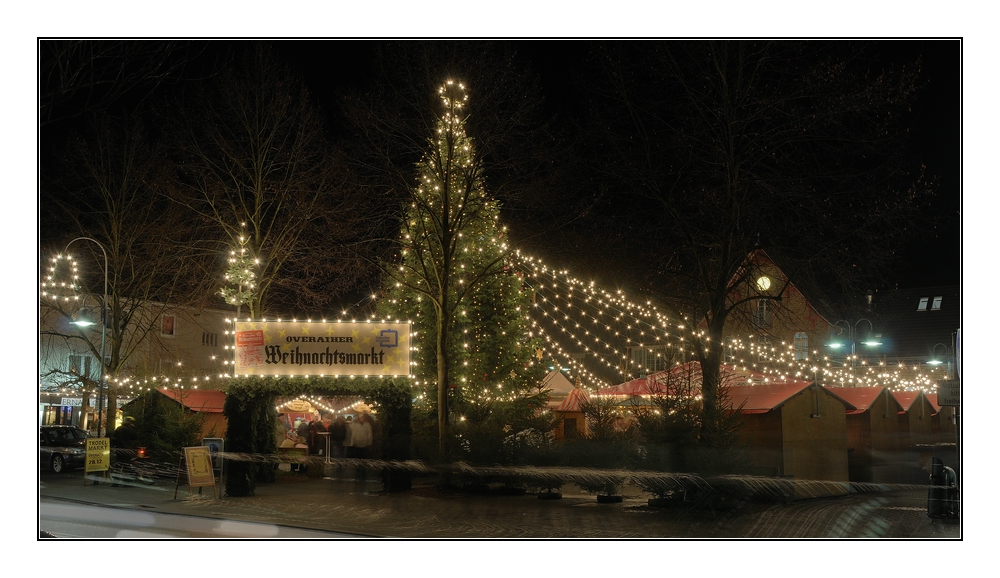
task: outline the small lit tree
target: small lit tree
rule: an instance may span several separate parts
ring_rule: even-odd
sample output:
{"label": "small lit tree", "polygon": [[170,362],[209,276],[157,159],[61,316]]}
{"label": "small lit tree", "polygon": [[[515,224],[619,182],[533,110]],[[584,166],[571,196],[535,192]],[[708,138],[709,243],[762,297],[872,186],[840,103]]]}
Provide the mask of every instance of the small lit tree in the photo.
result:
{"label": "small lit tree", "polygon": [[248,246],[248,237],[240,234],[235,248],[231,249],[226,270],[224,277],[226,285],[219,291],[226,303],[237,306],[237,315],[239,315],[242,305],[250,303],[254,300],[259,261],[253,254]]}

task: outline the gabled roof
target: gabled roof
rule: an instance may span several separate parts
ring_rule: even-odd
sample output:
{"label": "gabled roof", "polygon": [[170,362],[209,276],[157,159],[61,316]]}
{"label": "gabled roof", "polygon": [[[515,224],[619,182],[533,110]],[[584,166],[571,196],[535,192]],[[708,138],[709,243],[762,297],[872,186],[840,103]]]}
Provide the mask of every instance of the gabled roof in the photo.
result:
{"label": "gabled roof", "polygon": [[197,412],[218,413],[222,413],[226,394],[220,391],[206,390],[180,390],[165,388],[158,388],[158,392],[180,403],[189,409]]}
{"label": "gabled roof", "polygon": [[925,397],[934,409],[935,413],[940,412],[942,407],[938,402],[938,393],[931,393],[929,394],[925,394]]}
{"label": "gabled roof", "polygon": [[732,408],[739,408],[742,404],[742,413],[755,414],[766,413],[781,406],[794,396],[808,387],[810,383],[802,381],[770,385],[738,386],[728,388],[728,395]]}
{"label": "gabled roof", "polygon": [[[781,283],[784,284],[787,280],[788,284],[786,291],[792,290],[803,296],[808,304],[818,316],[819,315],[827,324],[832,325],[829,319],[834,319],[836,318],[833,312],[826,303],[826,301],[820,298],[814,299],[806,297],[807,293],[812,293],[812,291],[803,292],[801,285],[793,282],[792,283],[782,267],[778,265],[775,261],[767,252],[759,248],[750,252],[743,263],[752,262],[757,264],[766,263],[775,268],[780,274],[782,278]],[[730,286],[734,283],[739,273],[738,271],[729,281]]]}
{"label": "gabled roof", "polygon": [[[793,397],[813,385],[810,381],[799,380],[790,380],[785,382],[762,385],[729,387],[727,390],[732,408],[738,408],[742,404],[742,414],[763,414],[778,408],[782,406]],[[826,388],[820,388],[824,393],[833,397],[845,405],[845,408],[849,411],[857,409],[854,405],[837,394]]]}
{"label": "gabled roof", "polygon": [[[725,389],[731,408],[738,408],[742,405],[742,413],[747,414],[765,413],[781,406],[792,397],[813,384],[809,381],[791,378],[783,380],[756,371],[740,369],[723,364],[720,368],[720,381]],[[690,379],[694,392],[700,392],[701,384],[700,364],[696,362],[689,362],[665,371],[651,374],[646,377],[599,390],[598,395],[628,395],[671,394],[673,379]],[[852,403],[829,389],[823,388],[824,392],[842,402],[848,411],[857,409]]]}
{"label": "gabled roof", "polygon": [[920,393],[919,391],[892,391],[893,397],[897,400],[904,411],[909,411],[915,400],[919,397]]}
{"label": "gabled roof", "polygon": [[574,390],[574,385],[560,370],[552,370],[542,379],[541,386],[544,389],[550,389],[555,394],[568,394]]}
{"label": "gabled roof", "polygon": [[[849,415],[861,414],[869,410],[871,406],[884,391],[886,387],[878,386],[876,387],[851,387],[833,388],[827,387],[826,389],[855,408],[847,410]],[[897,408],[897,413],[902,408]]]}

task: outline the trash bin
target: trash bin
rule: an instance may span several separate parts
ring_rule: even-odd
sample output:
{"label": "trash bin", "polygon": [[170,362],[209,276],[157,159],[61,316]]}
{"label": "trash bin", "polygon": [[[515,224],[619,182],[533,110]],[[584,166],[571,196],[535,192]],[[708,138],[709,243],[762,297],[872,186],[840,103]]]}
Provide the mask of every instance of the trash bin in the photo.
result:
{"label": "trash bin", "polygon": [[959,519],[959,506],[957,482],[957,478],[953,469],[945,466],[940,458],[933,458],[930,477],[930,485],[928,491],[927,513],[928,517],[938,519]]}

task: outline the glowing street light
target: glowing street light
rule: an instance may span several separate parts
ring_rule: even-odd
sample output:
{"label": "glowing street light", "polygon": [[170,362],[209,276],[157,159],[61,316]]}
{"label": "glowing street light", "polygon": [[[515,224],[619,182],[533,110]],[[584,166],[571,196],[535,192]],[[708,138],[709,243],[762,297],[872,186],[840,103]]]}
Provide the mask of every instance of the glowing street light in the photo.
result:
{"label": "glowing street light", "polygon": [[[869,326],[869,331],[864,340],[860,341],[861,344],[870,347],[876,347],[883,344],[874,334],[874,330],[872,322],[864,317],[856,321],[853,325],[849,322],[845,320],[838,320],[834,325],[839,328],[840,323],[844,323],[848,331],[848,337],[851,350],[851,358],[852,376],[856,358],[856,351],[858,326],[863,322],[867,322]],[[839,341],[835,341],[827,344],[827,347],[838,349],[847,345]]]}

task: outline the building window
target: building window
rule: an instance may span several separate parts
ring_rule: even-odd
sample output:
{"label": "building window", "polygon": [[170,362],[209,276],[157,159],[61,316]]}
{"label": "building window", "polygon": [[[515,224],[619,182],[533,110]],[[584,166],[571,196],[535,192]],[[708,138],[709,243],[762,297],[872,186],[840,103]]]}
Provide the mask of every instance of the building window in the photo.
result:
{"label": "building window", "polygon": [[755,328],[767,328],[771,327],[772,319],[772,312],[770,302],[770,300],[760,299],[755,302],[752,316],[753,314],[752,321]]}
{"label": "building window", "polygon": [[91,378],[91,364],[92,358],[88,355],[69,354],[68,372],[88,378]]}
{"label": "building window", "polygon": [[804,332],[796,332],[794,335],[794,342],[795,360],[804,360],[808,359],[808,334]]}
{"label": "building window", "polygon": [[171,315],[163,315],[161,318],[161,336],[174,337],[176,329],[175,324],[175,316]]}
{"label": "building window", "polygon": [[217,334],[207,332],[203,332],[202,337],[202,345],[204,346],[217,347]]}
{"label": "building window", "polygon": [[633,367],[631,369],[637,371],[640,377],[644,376],[650,373],[664,370],[668,368],[668,358],[665,345],[660,344],[647,346],[641,345],[631,347],[631,359]]}
{"label": "building window", "polygon": [[935,296],[933,299],[931,306],[931,310],[940,310],[943,297],[941,296]]}
{"label": "building window", "polygon": [[929,299],[928,297],[923,297],[919,299],[918,307],[918,311],[923,311],[927,310],[927,307]]}

